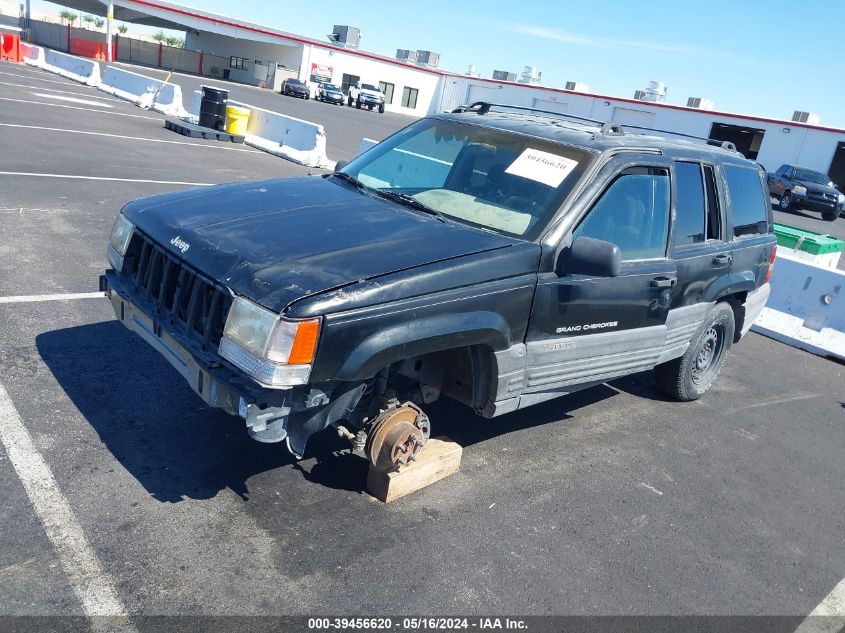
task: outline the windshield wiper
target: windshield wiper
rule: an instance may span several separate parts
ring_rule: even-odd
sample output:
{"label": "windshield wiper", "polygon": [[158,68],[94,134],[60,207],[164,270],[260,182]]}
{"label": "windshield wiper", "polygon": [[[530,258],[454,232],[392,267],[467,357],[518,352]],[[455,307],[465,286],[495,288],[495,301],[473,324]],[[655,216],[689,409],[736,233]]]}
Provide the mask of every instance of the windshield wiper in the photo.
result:
{"label": "windshield wiper", "polygon": [[380,189],[373,189],[376,194],[414,209],[433,216],[445,224],[446,220],[442,213],[421,202],[412,196],[407,194],[390,190]]}
{"label": "windshield wiper", "polygon": [[335,172],[331,174],[331,177],[340,179],[350,184],[354,187],[360,192],[364,193],[368,193],[372,191],[372,190],[359,180],[351,175],[341,172]]}

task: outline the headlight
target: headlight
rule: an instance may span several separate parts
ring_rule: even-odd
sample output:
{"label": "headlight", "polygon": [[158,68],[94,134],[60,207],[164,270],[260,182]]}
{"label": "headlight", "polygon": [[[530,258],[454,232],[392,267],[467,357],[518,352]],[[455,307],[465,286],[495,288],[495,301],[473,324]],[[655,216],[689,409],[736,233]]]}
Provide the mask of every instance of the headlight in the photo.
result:
{"label": "headlight", "polygon": [[221,355],[259,382],[268,387],[284,387],[307,383],[319,335],[320,320],[291,321],[282,318],[277,314],[241,297],[236,297],[229,312],[219,348]]}
{"label": "headlight", "polygon": [[807,195],[807,188],[799,185],[795,185],[793,189],[793,193],[800,195]]}
{"label": "headlight", "polygon": [[114,224],[107,251],[108,258],[113,267],[118,271],[122,269],[124,258],[130,243],[135,227],[122,213],[117,216]]}
{"label": "headlight", "polygon": [[845,204],[845,194],[839,194],[838,197],[838,204],[842,205]]}

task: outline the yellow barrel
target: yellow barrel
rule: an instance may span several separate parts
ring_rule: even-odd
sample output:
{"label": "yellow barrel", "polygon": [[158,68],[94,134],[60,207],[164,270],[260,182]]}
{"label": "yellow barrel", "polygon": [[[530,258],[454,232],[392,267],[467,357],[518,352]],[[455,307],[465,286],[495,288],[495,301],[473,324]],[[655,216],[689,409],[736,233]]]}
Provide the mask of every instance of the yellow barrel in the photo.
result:
{"label": "yellow barrel", "polygon": [[226,108],[226,132],[233,135],[244,136],[247,132],[248,123],[251,113],[249,109],[237,106],[229,105]]}

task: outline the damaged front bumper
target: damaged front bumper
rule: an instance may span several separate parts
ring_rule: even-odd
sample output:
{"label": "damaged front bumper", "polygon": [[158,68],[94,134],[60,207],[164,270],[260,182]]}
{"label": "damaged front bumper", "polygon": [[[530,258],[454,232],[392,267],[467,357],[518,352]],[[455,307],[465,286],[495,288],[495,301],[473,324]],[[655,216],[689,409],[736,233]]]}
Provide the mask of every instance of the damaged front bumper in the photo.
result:
{"label": "damaged front bumper", "polygon": [[365,385],[351,385],[347,383],[327,383],[282,389],[265,389],[217,355],[191,349],[191,343],[169,329],[166,319],[159,320],[154,317],[155,311],[152,306],[145,306],[142,298],[134,297],[115,271],[111,270],[100,278],[100,286],[110,301],[116,317],[126,327],[137,334],[156,350],[182,375],[193,390],[208,405],[244,419],[249,435],[255,440],[268,443],[285,441],[290,452],[301,458],[308,440],[311,435],[348,416],[358,403]]}

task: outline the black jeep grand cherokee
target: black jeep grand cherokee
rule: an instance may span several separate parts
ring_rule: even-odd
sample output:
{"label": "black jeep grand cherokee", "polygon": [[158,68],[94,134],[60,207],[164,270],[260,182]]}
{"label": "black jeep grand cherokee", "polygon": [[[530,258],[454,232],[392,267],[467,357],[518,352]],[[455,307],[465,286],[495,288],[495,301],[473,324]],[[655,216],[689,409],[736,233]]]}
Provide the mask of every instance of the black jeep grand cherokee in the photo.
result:
{"label": "black jeep grand cherokee", "polygon": [[457,399],[485,417],[494,417],[624,375],[654,368],[659,386],[678,400],[697,399],[713,385],[729,350],[749,328],[767,300],[775,247],[764,173],[732,149],[624,131],[617,126],[478,103],[457,112],[420,119],[330,175],[227,185],[147,198],[129,203],[117,218],[108,249],[111,265],[102,281],[119,319],[163,354],[207,403],[244,419],[249,433],[258,441],[286,441],[290,451],[302,456],[309,436],[332,425],[379,468],[391,469],[413,458],[429,436],[430,422],[422,408],[442,395]]}

